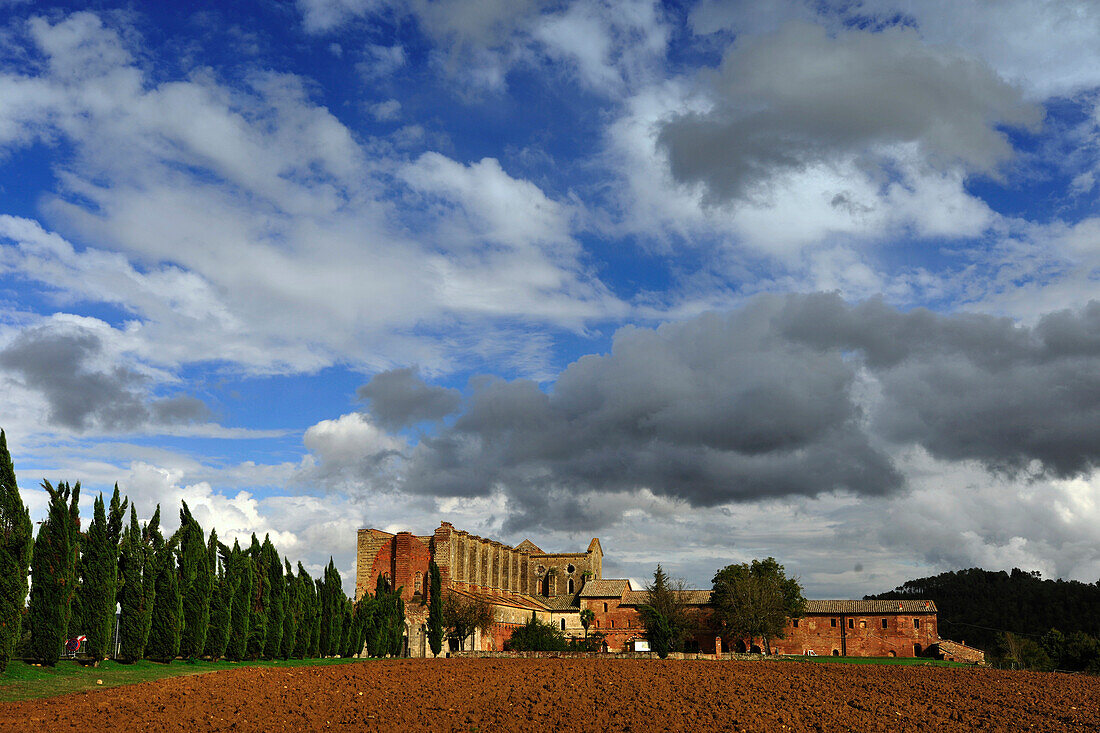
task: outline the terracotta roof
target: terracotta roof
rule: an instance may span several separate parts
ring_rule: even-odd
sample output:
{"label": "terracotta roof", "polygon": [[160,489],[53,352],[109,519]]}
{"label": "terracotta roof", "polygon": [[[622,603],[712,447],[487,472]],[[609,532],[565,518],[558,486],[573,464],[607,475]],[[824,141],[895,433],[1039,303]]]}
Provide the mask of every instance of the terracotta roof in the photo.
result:
{"label": "terracotta roof", "polygon": [[526,539],[514,548],[518,551],[525,552],[532,554],[541,554],[542,550],[529,539]]}
{"label": "terracotta roof", "polygon": [[625,579],[598,579],[596,580],[590,580],[585,583],[580,593],[580,598],[596,598],[621,597],[624,592],[631,589],[629,580]]}
{"label": "terracotta roof", "polygon": [[[710,605],[711,590],[685,590],[681,592],[679,590],[675,593],[682,594],[681,601],[687,605]],[[643,590],[639,591],[630,590],[623,594],[622,605],[629,605],[638,606],[644,604],[646,600],[647,592]]]}
{"label": "terracotta roof", "polygon": [[828,614],[869,615],[897,613],[916,614],[936,613],[937,609],[933,601],[923,600],[806,600],[806,613]]}
{"label": "terracotta roof", "polygon": [[560,595],[542,600],[548,608],[553,611],[579,611],[580,609],[575,594]]}

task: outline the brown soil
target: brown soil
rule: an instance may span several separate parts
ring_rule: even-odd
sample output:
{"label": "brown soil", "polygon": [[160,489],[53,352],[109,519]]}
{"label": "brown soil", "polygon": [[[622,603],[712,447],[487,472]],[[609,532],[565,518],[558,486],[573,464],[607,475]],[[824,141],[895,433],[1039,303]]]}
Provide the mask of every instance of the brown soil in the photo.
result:
{"label": "brown soil", "polygon": [[913,730],[1100,730],[1100,678],[993,670],[807,663],[619,660],[408,660],[279,669],[252,668],[177,678],[43,700],[0,704],[0,730],[236,730],[255,731],[314,730],[351,726],[377,730],[441,731],[560,731],[736,730],[760,731]]}

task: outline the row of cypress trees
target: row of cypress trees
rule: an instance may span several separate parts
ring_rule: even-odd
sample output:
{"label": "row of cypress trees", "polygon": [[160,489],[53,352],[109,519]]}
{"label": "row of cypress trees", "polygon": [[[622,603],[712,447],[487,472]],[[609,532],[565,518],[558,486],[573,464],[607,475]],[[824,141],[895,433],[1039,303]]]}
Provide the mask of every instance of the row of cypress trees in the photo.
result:
{"label": "row of cypress trees", "polygon": [[[374,657],[401,653],[405,611],[399,593],[383,583],[354,604],[343,591],[341,579],[331,558],[322,578],[312,579],[300,562],[296,574],[288,559],[281,558],[267,535],[261,543],[254,534],[248,548],[220,543],[213,529],[208,537],[182,501],[179,529],[167,539],[160,529],[160,505],[147,523],[140,523],[135,509],[116,487],[108,507],[101,494],[94,501],[92,522],[81,533],[78,509],[80,485],[42,483],[49,496],[48,514],[31,546],[31,521],[19,493],[5,435],[0,430],[0,672],[15,653],[25,615],[30,634],[28,656],[50,666],[59,660],[64,639],[86,634],[86,653],[95,660],[106,659],[114,650],[115,608],[120,609],[117,659],[126,663],[145,658],[169,663],[178,657],[241,660],[357,655],[366,648]],[[26,610],[28,565],[31,573],[30,601]]]}

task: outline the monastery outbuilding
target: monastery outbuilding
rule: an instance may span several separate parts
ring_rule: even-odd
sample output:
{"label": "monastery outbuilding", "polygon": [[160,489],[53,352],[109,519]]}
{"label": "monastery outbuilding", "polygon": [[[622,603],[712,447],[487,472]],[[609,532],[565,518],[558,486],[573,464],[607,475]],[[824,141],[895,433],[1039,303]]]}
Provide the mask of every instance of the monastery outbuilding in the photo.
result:
{"label": "monastery outbuilding", "polygon": [[[406,647],[409,657],[430,656],[426,635],[428,564],[433,558],[439,569],[443,590],[486,600],[493,608],[495,622],[487,635],[478,630],[466,643],[466,650],[503,651],[513,630],[533,616],[554,625],[571,637],[582,637],[581,610],[591,610],[595,618],[589,630],[604,633],[606,652],[646,649],[645,632],[638,609],[647,594],[628,580],[602,578],[603,551],[598,538],[594,538],[583,553],[546,553],[528,539],[513,547],[457,529],[443,521],[432,535],[417,536],[409,532],[388,533],[377,529],[358,530],[356,599],[375,588],[380,575],[393,587],[400,587],[406,606]],[[772,653],[896,657],[928,656],[972,662],[985,661],[982,651],[938,637],[937,610],[932,601],[808,600],[804,618],[789,620],[785,638],[772,640]],[[709,590],[686,590],[682,599],[698,622],[698,630],[688,644],[691,650],[711,654],[724,651],[760,651],[747,646],[750,640],[723,639],[712,617]]]}

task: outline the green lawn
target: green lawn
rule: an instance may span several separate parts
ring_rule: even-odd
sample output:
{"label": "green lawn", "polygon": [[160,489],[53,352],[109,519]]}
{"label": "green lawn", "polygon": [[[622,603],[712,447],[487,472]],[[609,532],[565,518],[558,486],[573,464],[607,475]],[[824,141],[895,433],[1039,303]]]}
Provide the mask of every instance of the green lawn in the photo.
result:
{"label": "green lawn", "polygon": [[972,665],[960,662],[926,659],[927,658],[855,657],[785,655],[781,658],[787,661],[798,661],[818,663],[867,664],[890,665],[906,665],[950,667],[971,667]]}
{"label": "green lawn", "polygon": [[59,661],[55,667],[37,666],[13,659],[0,677],[0,702],[57,696],[68,693],[136,683],[172,676],[203,673],[237,668],[243,666],[288,667],[353,663],[366,661],[359,659],[315,659],[293,660],[264,662],[218,662],[198,661],[191,663],[178,660],[170,664],[143,661],[132,664],[123,664],[106,660],[97,667],[83,666],[73,661]]}

